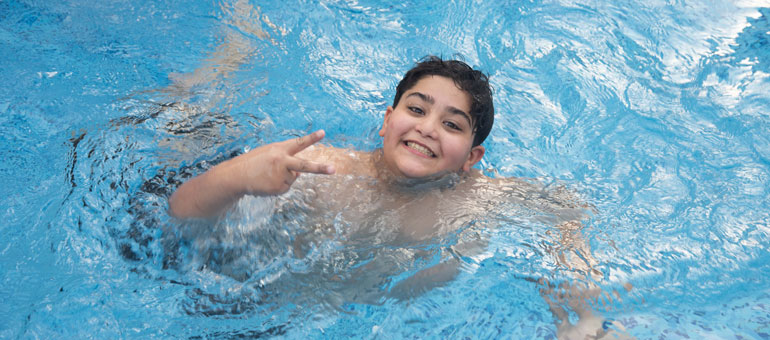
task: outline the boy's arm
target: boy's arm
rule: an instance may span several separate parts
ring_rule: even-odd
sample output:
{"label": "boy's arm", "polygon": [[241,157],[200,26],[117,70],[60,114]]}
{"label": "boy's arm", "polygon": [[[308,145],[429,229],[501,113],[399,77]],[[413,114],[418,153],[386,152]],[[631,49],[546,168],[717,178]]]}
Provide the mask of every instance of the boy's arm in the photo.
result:
{"label": "boy's arm", "polygon": [[[619,299],[618,292],[604,292],[598,285],[602,280],[602,274],[596,268],[598,262],[593,256],[589,245],[583,237],[582,230],[584,226],[581,220],[588,218],[587,211],[594,210],[591,205],[583,203],[577,196],[561,187],[545,191],[542,186],[515,178],[481,178],[496,187],[510,193],[520,193],[512,195],[521,198],[523,203],[529,205],[536,209],[553,213],[561,222],[555,224],[555,229],[558,233],[558,242],[545,250],[554,259],[558,266],[568,268],[574,281],[555,286],[544,279],[536,280],[541,287],[540,292],[556,319],[557,339],[581,339],[585,338],[598,339],[610,338],[619,339],[629,339],[621,323],[603,318],[593,310],[590,302],[602,296],[609,301]],[[570,323],[568,309],[579,316],[576,324]],[[631,285],[626,283],[623,288],[630,291]]]}
{"label": "boy's arm", "polygon": [[318,142],[324,137],[324,131],[320,130],[306,136],[262,146],[242,155],[221,163],[202,174],[186,182],[176,190],[169,200],[169,213],[176,218],[205,218],[215,216],[230,206],[244,195],[267,196],[285,193],[301,173],[333,174],[335,170],[332,166],[309,161],[296,157],[297,153]]}
{"label": "boy's arm", "polygon": [[452,258],[447,261],[437,264],[419,271],[395,285],[391,290],[389,294],[393,297],[402,300],[408,299],[424,293],[436,287],[441,286],[454,279],[459,273],[460,262],[456,259]]}
{"label": "boy's arm", "polygon": [[[561,234],[559,248],[549,250],[556,259],[559,264],[570,269],[573,274],[574,282],[570,283],[562,283],[558,288],[544,281],[540,282],[545,287],[540,291],[549,307],[556,318],[557,332],[557,339],[572,339],[587,337],[594,339],[632,339],[620,322],[605,318],[596,314],[590,302],[602,299],[613,302],[621,299],[617,291],[605,291],[597,285],[602,282],[602,274],[595,267],[598,263],[591,253],[590,248],[581,233],[583,225],[580,221],[574,220],[561,223],[557,226]],[[566,308],[570,309],[576,313],[578,317],[577,323],[573,324],[569,321],[569,315]],[[623,285],[627,292],[632,289],[631,284],[627,283]]]}

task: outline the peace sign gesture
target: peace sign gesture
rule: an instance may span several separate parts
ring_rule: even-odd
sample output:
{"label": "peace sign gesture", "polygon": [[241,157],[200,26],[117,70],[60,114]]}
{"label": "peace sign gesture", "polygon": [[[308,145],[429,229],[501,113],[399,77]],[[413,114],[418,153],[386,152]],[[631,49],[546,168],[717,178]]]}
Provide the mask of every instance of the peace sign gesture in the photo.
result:
{"label": "peace sign gesture", "polygon": [[210,217],[221,212],[244,195],[267,196],[285,193],[301,173],[332,174],[336,171],[333,166],[314,162],[297,157],[298,153],[321,140],[325,134],[322,129],[308,135],[259,147],[249,152],[219,164],[203,174],[188,181],[178,188],[169,200],[169,211],[173,216],[181,218],[198,217]]}
{"label": "peace sign gesture", "polygon": [[281,194],[287,191],[301,173],[334,174],[333,166],[318,163],[299,158],[296,154],[321,140],[325,134],[323,130],[319,130],[308,135],[284,141],[263,146],[232,159],[239,167],[235,176],[242,184],[242,194],[248,194],[260,196]]}

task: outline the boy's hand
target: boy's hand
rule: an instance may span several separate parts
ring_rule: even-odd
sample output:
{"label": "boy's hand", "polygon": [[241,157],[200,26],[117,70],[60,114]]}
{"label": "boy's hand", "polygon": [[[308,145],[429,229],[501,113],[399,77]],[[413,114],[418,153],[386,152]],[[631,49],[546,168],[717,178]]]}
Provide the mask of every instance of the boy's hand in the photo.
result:
{"label": "boy's hand", "polygon": [[231,204],[245,194],[258,195],[277,195],[286,192],[301,173],[333,174],[336,170],[330,165],[325,165],[298,158],[296,154],[324,138],[324,132],[320,130],[309,135],[260,147],[227,161],[223,162],[201,175],[193,178],[179,187],[169,199],[169,213],[176,218],[207,218],[219,214]]}
{"label": "boy's hand", "polygon": [[227,167],[231,179],[235,182],[230,184],[241,194],[247,194],[260,196],[281,194],[287,192],[300,173],[332,174],[336,171],[333,166],[310,161],[296,157],[296,154],[321,140],[325,134],[323,130],[319,130],[308,135],[276,143],[265,145],[232,159]]}

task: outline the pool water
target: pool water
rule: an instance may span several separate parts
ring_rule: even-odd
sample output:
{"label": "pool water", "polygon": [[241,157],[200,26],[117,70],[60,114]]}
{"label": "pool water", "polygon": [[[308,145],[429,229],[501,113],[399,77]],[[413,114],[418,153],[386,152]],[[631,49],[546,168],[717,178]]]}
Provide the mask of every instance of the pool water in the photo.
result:
{"label": "pool water", "polygon": [[[329,145],[372,151],[380,145],[377,132],[396,83],[413,62],[428,54],[459,56],[488,73],[495,92],[496,124],[484,145],[488,149],[479,167],[491,176],[529,178],[547,188],[565,187],[591,206],[591,216],[577,233],[587,242],[606,294],[590,302],[597,314],[622,322],[628,333],[640,339],[770,339],[770,1],[442,1],[389,3],[384,1],[0,1],[0,338],[474,338],[547,339],[557,337],[553,318],[536,279],[569,280],[570,270],[558,265],[559,236],[553,226],[533,217],[544,212],[525,204],[510,204],[431,244],[319,242],[311,247],[306,260],[297,260],[286,249],[304,226],[300,208],[291,195],[270,200],[246,200],[240,206],[247,214],[215,225],[180,225],[165,214],[168,196],[185,179],[253,147],[325,128]],[[407,298],[390,298],[386,285],[452,256],[451,247],[469,235],[484,235],[486,247],[474,256],[460,256],[460,272],[450,281]],[[342,284],[332,273],[356,274],[376,292],[371,299],[356,301],[359,285]],[[419,250],[427,255],[416,260],[401,260],[402,252]],[[371,283],[362,268],[385,267]],[[267,207],[283,206],[300,212],[274,215]],[[328,231],[334,237],[348,236],[339,230]]]}

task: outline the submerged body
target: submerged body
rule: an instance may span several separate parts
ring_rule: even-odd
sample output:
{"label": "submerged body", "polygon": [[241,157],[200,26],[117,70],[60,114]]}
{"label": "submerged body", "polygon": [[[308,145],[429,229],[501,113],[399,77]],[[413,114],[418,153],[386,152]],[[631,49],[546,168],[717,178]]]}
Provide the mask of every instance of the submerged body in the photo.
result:
{"label": "submerged body", "polygon": [[[335,301],[319,300],[336,306],[349,302],[379,303],[388,298],[408,298],[451,280],[459,273],[461,266],[476,264],[485,257],[489,236],[497,223],[510,223],[512,217],[528,223],[552,227],[587,217],[587,209],[567,193],[547,188],[522,180],[489,178],[477,171],[461,174],[450,174],[430,180],[413,180],[396,177],[381,167],[383,151],[360,152],[317,145],[302,152],[315,159],[374,170],[366,175],[341,166],[335,175],[303,175],[285,195],[270,197],[243,197],[216,220],[205,223],[181,225],[185,228],[197,228],[194,233],[186,232],[184,237],[197,245],[195,263],[240,281],[278,280],[268,285],[275,289],[307,293],[307,299],[316,299],[309,292],[315,289],[336,293]],[[290,263],[288,269],[276,263]],[[269,293],[265,298],[278,298]]]}
{"label": "submerged body", "polygon": [[[279,280],[269,286],[284,289],[294,286],[296,292],[308,292],[324,285],[323,291],[338,293],[332,306],[352,302],[379,303],[388,298],[408,298],[453,279],[463,266],[480,262],[486,255],[490,232],[499,223],[510,223],[514,219],[525,225],[536,225],[557,231],[563,226],[578,226],[589,215],[589,208],[568,191],[544,187],[534,182],[511,178],[499,179],[489,178],[476,169],[465,173],[451,173],[431,179],[412,179],[396,176],[384,166],[382,151],[365,152],[315,145],[298,154],[337,167],[334,175],[302,175],[284,195],[263,197],[248,196],[240,199],[216,219],[202,224],[189,224],[199,229],[183,237],[198,243],[195,253],[202,258],[192,261],[240,281],[261,280],[268,276]],[[565,258],[554,253],[563,266],[589,271],[591,263],[574,261],[577,257]],[[564,238],[564,249],[588,252],[580,238]],[[278,262],[288,262],[299,267],[302,274],[273,267]]]}

